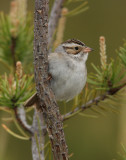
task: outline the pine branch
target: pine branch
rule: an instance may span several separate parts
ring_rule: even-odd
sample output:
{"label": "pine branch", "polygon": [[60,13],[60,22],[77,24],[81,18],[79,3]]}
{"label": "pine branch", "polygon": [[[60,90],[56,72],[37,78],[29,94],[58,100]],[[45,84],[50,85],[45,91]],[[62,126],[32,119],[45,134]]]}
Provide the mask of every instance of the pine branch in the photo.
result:
{"label": "pine branch", "polygon": [[64,121],[74,116],[80,112],[86,111],[85,110],[90,108],[94,106],[92,105],[96,105],[102,101],[108,98],[109,95],[114,95],[115,94],[120,90],[126,86],[126,83],[125,83],[120,86],[116,88],[113,88],[108,91],[104,94],[97,97],[89,101],[85,104],[80,107],[77,107],[73,110],[75,111],[71,111],[67,113],[64,115],[62,115],[62,120]]}
{"label": "pine branch", "polygon": [[58,106],[57,106],[55,98],[53,93],[49,87],[49,84],[47,80],[48,76],[48,53],[47,49],[48,41],[47,35],[48,37],[48,11],[49,7],[48,4],[48,0],[35,0],[35,18],[34,25],[35,23],[34,30],[34,59],[35,75],[36,87],[40,102],[40,109],[43,113],[45,122],[47,126],[47,129],[49,137],[51,142],[54,160],[67,160],[68,158],[68,152],[67,148],[63,129],[63,125],[61,121],[61,115],[60,115]]}
{"label": "pine branch", "polygon": [[32,134],[31,126],[27,124],[25,111],[24,110],[23,106],[22,106],[18,108],[15,108],[14,110],[15,116],[17,121],[24,130],[31,134]]}

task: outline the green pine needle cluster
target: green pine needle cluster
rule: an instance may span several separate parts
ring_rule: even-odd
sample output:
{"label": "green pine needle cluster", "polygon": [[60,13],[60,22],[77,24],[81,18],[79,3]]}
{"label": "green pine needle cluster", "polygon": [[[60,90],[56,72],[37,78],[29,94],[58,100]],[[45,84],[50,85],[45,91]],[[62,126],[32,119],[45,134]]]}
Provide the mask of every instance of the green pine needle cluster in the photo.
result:
{"label": "green pine needle cluster", "polygon": [[13,109],[20,106],[24,102],[33,94],[33,90],[34,86],[32,84],[33,76],[25,75],[20,79],[19,80],[16,74],[14,78],[12,75],[8,76],[5,73],[5,75],[0,77],[0,106],[5,107],[7,107]]}
{"label": "green pine needle cluster", "polygon": [[98,67],[93,64],[92,65],[93,69],[96,71],[90,74],[89,73],[88,80],[89,84],[91,84],[95,90],[109,91],[113,89],[123,85],[124,83],[125,85],[124,79],[126,75],[126,68],[123,66],[126,65],[126,53],[125,44],[124,47],[120,48],[120,53],[118,54],[116,59],[111,59],[110,63],[107,63],[106,45],[105,41],[105,37],[103,36],[102,35],[99,39],[100,51],[100,57],[101,65],[102,66]]}
{"label": "green pine needle cluster", "polygon": [[4,13],[0,13],[0,51],[0,61],[3,61],[7,63],[5,64],[16,66],[16,62],[19,61],[29,63],[30,61],[30,64],[32,59],[33,45],[33,26],[31,17],[30,13],[26,18],[25,21],[18,20],[20,21],[16,23],[18,24],[17,25],[15,29],[12,23],[11,24],[11,19],[9,15],[5,15]]}
{"label": "green pine needle cluster", "polygon": [[98,89],[107,91],[113,88],[115,88],[120,86],[121,80],[122,82],[125,76],[126,76],[126,72],[122,71],[122,66],[119,62],[119,61],[110,60],[112,61],[110,63],[106,65],[106,69],[105,70],[100,67],[96,67],[93,63],[92,66],[95,71],[95,72],[90,74],[88,78],[88,82],[94,86],[95,86],[95,89]]}

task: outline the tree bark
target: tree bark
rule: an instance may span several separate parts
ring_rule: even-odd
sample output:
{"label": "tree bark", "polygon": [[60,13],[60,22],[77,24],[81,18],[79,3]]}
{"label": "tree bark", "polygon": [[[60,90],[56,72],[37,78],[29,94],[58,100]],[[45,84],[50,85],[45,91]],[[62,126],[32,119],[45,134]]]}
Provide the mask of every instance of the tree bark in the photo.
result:
{"label": "tree bark", "polygon": [[68,160],[68,151],[65,139],[61,117],[59,110],[59,107],[58,107],[53,93],[49,86],[49,82],[47,81],[48,77],[48,52],[47,48],[48,44],[48,19],[49,1],[47,0],[35,0],[35,11],[34,30],[34,58],[35,76],[36,88],[40,103],[39,110],[43,112],[40,113],[43,114],[45,122],[47,126],[47,130],[52,147],[53,156],[55,160]]}

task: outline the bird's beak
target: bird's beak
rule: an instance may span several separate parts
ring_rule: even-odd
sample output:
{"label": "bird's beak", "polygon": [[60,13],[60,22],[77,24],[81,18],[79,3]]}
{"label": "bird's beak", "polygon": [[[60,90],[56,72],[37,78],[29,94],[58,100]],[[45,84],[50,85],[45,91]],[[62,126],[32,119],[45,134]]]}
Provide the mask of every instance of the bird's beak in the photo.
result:
{"label": "bird's beak", "polygon": [[93,49],[89,47],[85,46],[87,47],[84,47],[83,51],[84,53],[88,53],[92,51],[93,51]]}

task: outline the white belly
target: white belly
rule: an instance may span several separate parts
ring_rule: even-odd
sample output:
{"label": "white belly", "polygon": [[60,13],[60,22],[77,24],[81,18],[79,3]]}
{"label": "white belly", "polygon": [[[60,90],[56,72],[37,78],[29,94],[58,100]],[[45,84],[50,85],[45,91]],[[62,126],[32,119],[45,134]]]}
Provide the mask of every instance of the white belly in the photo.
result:
{"label": "white belly", "polygon": [[83,76],[80,72],[80,74],[76,74],[70,75],[69,76],[67,80],[63,80],[63,79],[56,81],[52,81],[51,86],[55,94],[57,100],[66,100],[68,101],[72,99],[81,92],[84,86],[85,86],[86,80],[86,75],[84,78],[84,74]]}
{"label": "white belly", "polygon": [[81,92],[86,83],[87,75],[86,67],[84,63],[77,65],[76,63],[74,64],[69,65],[71,66],[65,64],[59,65],[53,63],[53,64],[54,65],[50,64],[50,73],[52,74],[51,87],[53,91],[55,94],[57,100],[66,100],[68,101],[72,99]]}

